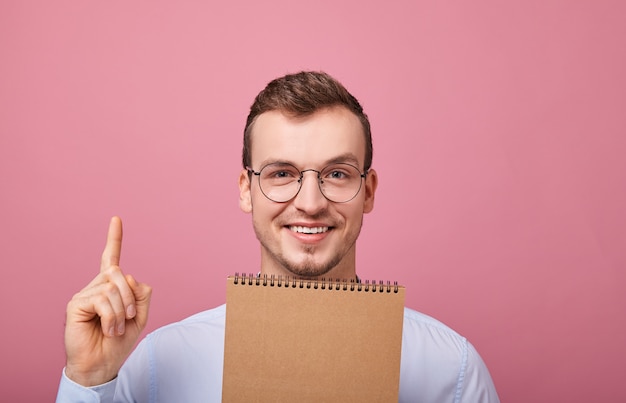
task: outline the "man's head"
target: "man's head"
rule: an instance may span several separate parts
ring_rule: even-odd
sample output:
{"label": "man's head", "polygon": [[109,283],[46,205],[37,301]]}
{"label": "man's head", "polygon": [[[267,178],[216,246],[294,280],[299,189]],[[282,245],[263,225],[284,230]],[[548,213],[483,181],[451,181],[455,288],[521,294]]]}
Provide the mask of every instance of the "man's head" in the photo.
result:
{"label": "man's head", "polygon": [[248,118],[245,133],[243,157],[244,168],[239,176],[240,206],[243,211],[252,214],[253,227],[261,246],[261,273],[266,274],[314,278],[323,276],[346,279],[355,277],[355,246],[362,224],[363,214],[372,211],[377,183],[377,173],[370,168],[372,155],[369,123],[358,102],[343,86],[326,74],[305,72],[273,80],[257,97]]}
{"label": "man's head", "polygon": [[372,165],[373,150],[370,125],[368,118],[359,102],[353,95],[349,93],[343,85],[328,74],[321,72],[307,72],[287,75],[273,80],[257,95],[248,115],[244,132],[244,142],[242,156],[243,168],[251,166],[251,133],[254,123],[259,115],[269,111],[280,111],[285,114],[295,117],[301,117],[310,115],[321,109],[336,106],[343,106],[353,113],[360,120],[365,138],[365,154],[363,170],[367,172]]}

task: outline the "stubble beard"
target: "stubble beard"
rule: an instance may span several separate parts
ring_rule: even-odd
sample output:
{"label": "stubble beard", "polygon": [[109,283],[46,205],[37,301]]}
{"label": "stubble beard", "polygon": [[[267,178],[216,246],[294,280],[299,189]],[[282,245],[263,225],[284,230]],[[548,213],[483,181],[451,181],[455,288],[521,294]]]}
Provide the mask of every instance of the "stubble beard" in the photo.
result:
{"label": "stubble beard", "polygon": [[354,247],[362,226],[362,221],[356,229],[356,233],[349,237],[348,242],[344,247],[334,252],[330,259],[323,262],[315,262],[315,254],[318,248],[314,245],[301,245],[302,251],[307,255],[306,259],[300,262],[295,262],[291,260],[283,253],[279,247],[273,248],[267,240],[272,240],[271,236],[258,228],[254,223],[254,230],[263,250],[269,257],[286,271],[296,277],[307,278],[317,278],[325,275],[338,265],[348,253]]}

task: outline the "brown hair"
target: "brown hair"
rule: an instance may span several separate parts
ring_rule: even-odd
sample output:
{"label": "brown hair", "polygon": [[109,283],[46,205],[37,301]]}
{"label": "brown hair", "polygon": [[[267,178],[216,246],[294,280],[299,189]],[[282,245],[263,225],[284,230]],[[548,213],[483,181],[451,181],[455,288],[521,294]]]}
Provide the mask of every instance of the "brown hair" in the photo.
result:
{"label": "brown hair", "polygon": [[243,168],[251,166],[251,135],[252,127],[257,117],[265,112],[277,110],[291,114],[298,117],[312,114],[321,109],[334,106],[343,106],[355,114],[359,119],[363,127],[366,147],[364,165],[365,173],[370,169],[372,162],[373,150],[370,125],[368,118],[358,100],[339,82],[324,72],[301,72],[288,75],[273,80],[257,95],[248,115],[244,132],[244,141],[242,155]]}

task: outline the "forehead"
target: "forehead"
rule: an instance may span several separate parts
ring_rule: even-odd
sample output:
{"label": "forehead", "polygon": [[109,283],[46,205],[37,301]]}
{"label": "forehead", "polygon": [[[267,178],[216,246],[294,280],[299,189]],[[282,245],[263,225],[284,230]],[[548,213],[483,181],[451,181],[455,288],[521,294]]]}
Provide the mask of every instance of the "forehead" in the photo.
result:
{"label": "forehead", "polygon": [[333,107],[319,110],[310,115],[295,117],[280,111],[268,111],[258,116],[252,128],[251,137],[251,161],[254,169],[259,169],[268,163],[279,161],[291,162],[295,165],[303,168],[320,167],[324,164],[339,158],[343,161],[351,162],[362,168],[364,163],[365,151],[365,138],[361,123],[356,115],[344,107]]}

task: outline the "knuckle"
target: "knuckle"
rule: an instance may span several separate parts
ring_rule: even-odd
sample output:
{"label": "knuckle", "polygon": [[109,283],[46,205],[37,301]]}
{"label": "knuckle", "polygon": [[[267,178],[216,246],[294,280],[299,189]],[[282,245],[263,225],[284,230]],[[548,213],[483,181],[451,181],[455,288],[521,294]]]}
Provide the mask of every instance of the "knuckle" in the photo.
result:
{"label": "knuckle", "polygon": [[102,290],[107,294],[115,294],[117,291],[117,287],[114,282],[108,281],[102,285]]}
{"label": "knuckle", "polygon": [[95,307],[99,307],[100,312],[106,312],[110,304],[109,303],[109,299],[107,295],[100,293],[90,297],[92,298],[92,302]]}
{"label": "knuckle", "polygon": [[115,283],[110,282],[106,282],[108,283],[103,284],[102,291],[103,289],[103,294],[104,294],[108,297],[114,297],[118,295],[119,295],[119,290]]}
{"label": "knuckle", "polygon": [[71,299],[68,302],[66,306],[66,312],[68,313],[73,312],[79,309],[84,303],[86,297],[85,296],[84,292],[81,291],[73,295]]}
{"label": "knuckle", "polygon": [[81,297],[82,299],[82,293],[80,292],[77,293],[76,292],[68,302],[68,306],[69,305],[75,304]]}
{"label": "knuckle", "polygon": [[107,324],[115,323],[117,317],[115,313],[111,311],[106,311],[108,312],[104,312],[100,313],[99,318],[100,316],[100,320],[103,324]]}
{"label": "knuckle", "polygon": [[115,265],[107,265],[109,266],[105,266],[102,270],[102,273],[108,278],[110,278],[118,275],[121,274],[121,270],[119,266]]}
{"label": "knuckle", "polygon": [[66,313],[69,313],[75,311],[75,308],[77,304],[77,296],[75,295],[68,302],[66,306]]}

